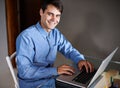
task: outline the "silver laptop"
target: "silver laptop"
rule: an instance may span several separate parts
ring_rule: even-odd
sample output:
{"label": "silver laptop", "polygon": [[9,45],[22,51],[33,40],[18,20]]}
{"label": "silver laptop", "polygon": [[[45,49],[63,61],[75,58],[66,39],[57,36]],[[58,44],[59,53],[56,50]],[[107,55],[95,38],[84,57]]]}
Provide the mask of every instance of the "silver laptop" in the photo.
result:
{"label": "silver laptop", "polygon": [[71,76],[65,75],[61,75],[57,77],[57,81],[58,81],[69,84],[75,86],[85,88],[90,88],[90,86],[95,82],[93,81],[98,80],[96,79],[100,77],[100,76],[104,71],[108,65],[115,53],[118,49],[118,46],[114,51],[107,56],[108,57],[104,59],[99,67],[94,75],[89,82],[85,84],[78,82],[77,82],[73,80],[79,73],[80,75],[80,71],[78,69],[77,73]]}

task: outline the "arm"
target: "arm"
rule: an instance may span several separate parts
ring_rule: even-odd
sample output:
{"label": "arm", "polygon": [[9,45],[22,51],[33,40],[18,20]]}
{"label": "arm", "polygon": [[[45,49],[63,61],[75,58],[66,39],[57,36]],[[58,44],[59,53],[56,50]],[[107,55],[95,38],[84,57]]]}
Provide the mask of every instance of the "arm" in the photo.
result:
{"label": "arm", "polygon": [[84,60],[84,56],[77,50],[73,47],[69,41],[61,34],[60,33],[60,37],[58,49],[65,57],[70,59],[76,63],[77,64],[80,60]]}
{"label": "arm", "polygon": [[25,35],[27,36],[19,36],[17,39],[16,44],[17,58],[16,56],[17,60],[17,63],[18,73],[21,78],[31,80],[31,79],[35,80],[44,78],[48,78],[55,75],[58,75],[57,72],[56,68],[50,67],[43,67],[45,66],[41,67],[39,66],[34,64],[33,61],[35,57],[34,58],[35,53],[34,44],[32,40],[29,36],[30,35]]}
{"label": "arm", "polygon": [[[85,60],[84,56],[80,53],[79,53],[78,49],[77,51],[74,47],[73,48],[70,42],[66,40],[64,36],[61,34],[60,41],[59,50],[65,57],[69,58],[75,62],[78,66],[79,69],[81,70],[84,65],[85,67],[87,72],[88,72],[89,68],[91,73],[94,69],[93,65],[91,65],[93,64]],[[70,66],[68,70],[74,72],[74,70],[70,69]],[[64,71],[63,69],[62,73]]]}

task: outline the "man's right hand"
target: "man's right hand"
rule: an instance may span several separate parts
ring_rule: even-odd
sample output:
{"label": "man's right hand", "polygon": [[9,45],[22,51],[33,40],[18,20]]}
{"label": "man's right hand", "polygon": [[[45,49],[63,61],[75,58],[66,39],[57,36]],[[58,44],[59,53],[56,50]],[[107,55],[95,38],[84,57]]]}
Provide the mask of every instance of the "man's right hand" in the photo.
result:
{"label": "man's right hand", "polygon": [[73,75],[75,73],[75,69],[71,66],[67,65],[62,65],[58,67],[57,70],[58,74],[61,75],[63,74],[68,75]]}

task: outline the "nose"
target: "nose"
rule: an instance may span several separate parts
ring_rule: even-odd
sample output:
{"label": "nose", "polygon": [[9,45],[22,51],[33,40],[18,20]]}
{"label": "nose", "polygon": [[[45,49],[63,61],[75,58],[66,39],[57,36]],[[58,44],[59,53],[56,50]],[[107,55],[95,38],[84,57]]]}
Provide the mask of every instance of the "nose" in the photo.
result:
{"label": "nose", "polygon": [[56,20],[56,16],[52,16],[51,21],[55,21]]}
{"label": "nose", "polygon": [[60,19],[60,15],[59,14],[57,15],[52,15],[50,19],[52,21],[50,22],[59,23]]}

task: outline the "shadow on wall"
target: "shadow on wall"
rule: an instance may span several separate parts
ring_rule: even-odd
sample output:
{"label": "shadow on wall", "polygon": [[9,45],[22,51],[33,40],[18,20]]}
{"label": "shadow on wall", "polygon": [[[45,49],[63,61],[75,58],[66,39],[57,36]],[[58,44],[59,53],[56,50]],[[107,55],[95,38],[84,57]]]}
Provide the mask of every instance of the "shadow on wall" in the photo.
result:
{"label": "shadow on wall", "polygon": [[[118,0],[101,1],[91,0],[93,1],[85,0],[78,0],[75,2],[72,0],[65,0],[64,2],[65,6],[64,4],[65,9],[64,9],[60,24],[59,26],[58,26],[60,30],[67,38],[73,45],[76,48],[82,53],[86,55],[91,56],[98,58],[104,59],[108,54],[118,46],[120,46],[120,38],[119,40],[120,34],[119,36],[120,30],[120,10],[120,6]],[[114,60],[118,59],[120,62],[119,57],[120,59],[120,48],[113,59]]]}
{"label": "shadow on wall", "polygon": [[[98,57],[99,56],[103,56],[105,54],[104,49],[101,48],[101,46],[99,46],[96,40],[98,40],[102,34],[104,30],[103,29],[104,20],[102,16],[99,14],[94,12],[90,12],[88,13],[87,13],[84,15],[85,25],[84,29],[81,30],[83,30],[80,34],[80,32],[77,33],[75,39],[74,39],[75,41],[73,42],[75,46],[80,51],[84,54],[90,56]],[[103,45],[102,47],[104,47]]]}

